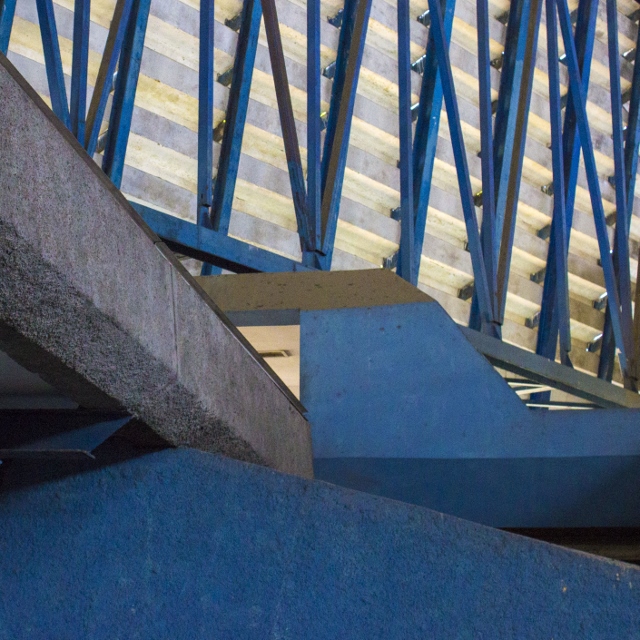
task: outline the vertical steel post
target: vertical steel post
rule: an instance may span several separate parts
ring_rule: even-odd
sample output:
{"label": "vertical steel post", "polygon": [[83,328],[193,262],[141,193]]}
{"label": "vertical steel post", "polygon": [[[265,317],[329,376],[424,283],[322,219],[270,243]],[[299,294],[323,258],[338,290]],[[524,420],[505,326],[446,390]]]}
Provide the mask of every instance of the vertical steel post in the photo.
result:
{"label": "vertical steel post", "polygon": [[[563,162],[565,174],[565,186],[566,246],[558,247],[556,243],[557,232],[553,227],[561,222],[556,218],[552,219],[550,242],[549,244],[537,341],[536,353],[555,361],[559,321],[556,305],[556,284],[558,279],[556,253],[562,250],[567,256],[571,230],[580,157],[580,146],[577,133],[575,109],[570,94],[566,109],[563,133]],[[588,90],[598,8],[598,3],[591,0],[580,0],[575,33],[575,42],[581,74],[581,84],[585,95]],[[542,401],[549,401],[549,392],[535,396]]]}
{"label": "vertical steel post", "polygon": [[71,126],[63,71],[57,32],[56,22],[52,0],[36,0],[36,4],[43,46],[44,58],[52,109],[58,118],[64,123],[67,128]]}
{"label": "vertical steel post", "polygon": [[[631,317],[631,292],[629,250],[629,233],[632,211],[628,201],[633,202],[634,192],[627,191],[629,178],[625,165],[627,158],[623,137],[622,107],[618,37],[617,7],[615,1],[607,0],[607,25],[613,141],[614,147],[614,175],[617,212],[613,253],[614,270],[617,278],[621,305],[629,307],[625,312]],[[607,306],[598,371],[598,377],[611,381],[613,375],[615,352],[615,345],[609,305]],[[627,388],[637,390],[637,383],[635,379],[635,367],[630,367],[629,373],[624,382]],[[631,342],[627,347],[629,353],[633,353],[633,346]],[[634,175],[637,170],[637,150],[636,152]],[[632,120],[633,114],[630,113],[629,125],[633,127]],[[637,98],[636,96],[635,116],[637,120]],[[636,78],[636,69],[634,69],[634,82]],[[628,158],[633,164],[634,158]]]}
{"label": "vertical steel post", "polygon": [[309,233],[309,225],[306,190],[295,123],[278,19],[275,0],[261,0],[273,76],[287,162],[301,248],[308,250],[313,248]]}
{"label": "vertical steel post", "polygon": [[[211,213],[213,194],[212,182],[213,178],[213,142],[214,56],[214,0],[200,0],[199,44],[198,127],[197,195],[197,212],[196,216],[197,224],[212,229],[212,218]],[[203,262],[201,275],[211,275],[213,266]]]}
{"label": "vertical steel post", "polygon": [[413,254],[414,248],[414,223],[412,143],[411,84],[410,33],[409,0],[397,0],[398,55],[399,115],[400,161],[401,231],[400,250],[397,274],[416,286],[418,275]]}
{"label": "vertical steel post", "polygon": [[323,240],[320,267],[326,270],[330,269],[336,234],[341,194],[350,136],[351,123],[371,6],[371,0],[346,0],[337,56],[327,128],[322,159],[322,194],[321,217]]}
{"label": "vertical steel post", "polygon": [[71,131],[84,147],[85,133],[88,53],[89,49],[90,15],[90,0],[75,0],[74,15],[73,44],[70,109]]}
{"label": "vertical steel post", "polygon": [[[433,169],[436,153],[443,96],[442,86],[433,37],[431,30],[428,36],[418,109],[418,115],[413,146],[413,169],[414,191],[413,199],[415,212],[414,231],[414,266],[416,277],[418,277],[426,227]],[[444,24],[447,44],[450,40],[456,0],[442,0],[444,15]],[[399,255],[401,261],[402,248]]]}
{"label": "vertical steel post", "polygon": [[614,270],[607,230],[592,142],[586,112],[586,95],[582,88],[575,44],[571,27],[571,19],[566,0],[558,0],[559,19],[567,58],[569,80],[571,89],[571,97],[575,108],[577,125],[583,155],[593,211],[601,260],[611,313],[614,334],[617,346],[620,350],[620,363],[624,376],[628,375],[627,345],[631,342],[631,319],[620,304],[617,283]]}
{"label": "vertical steel post", "polygon": [[429,0],[431,24],[442,82],[443,91],[456,167],[459,186],[468,239],[468,245],[471,256],[480,313],[483,325],[492,323],[494,319],[481,244],[476,214],[472,195],[469,171],[453,79],[439,0]]}
{"label": "vertical steel post", "polygon": [[90,156],[94,155],[107,103],[113,84],[113,78],[132,9],[133,0],[117,0],[94,89],[86,121],[85,136],[85,148]]}
{"label": "vertical steel post", "polygon": [[[546,0],[546,16],[550,115],[554,198],[553,218],[555,222],[554,229],[556,246],[563,248],[567,245],[567,238],[565,207],[565,192],[562,138],[562,125],[558,46],[558,38],[556,17],[555,0]],[[560,354],[562,363],[571,366],[569,355],[571,344],[567,257],[565,251],[556,251],[556,271],[558,275],[556,285],[556,301],[559,319],[560,345]]]}
{"label": "vertical steel post", "polygon": [[[481,241],[494,317],[498,317],[497,280],[497,258],[495,226],[495,184],[493,154],[493,136],[491,82],[490,74],[491,68],[488,4],[488,0],[477,0],[476,6],[477,18],[479,87],[479,99],[482,177],[482,212]],[[477,330],[481,329],[477,297],[474,290],[470,316],[469,327]],[[500,337],[501,333],[498,324],[485,324],[485,329],[490,331],[494,337]]]}
{"label": "vertical steel post", "polygon": [[89,109],[85,131],[85,148],[90,156],[94,154],[100,133],[100,129],[111,90],[113,86],[113,78],[127,28],[134,0],[117,0],[102,57]]}
{"label": "vertical steel post", "polygon": [[197,224],[211,228],[210,210],[212,203],[213,153],[213,136],[214,48],[214,0],[200,0],[199,52],[199,91],[198,114],[198,159],[197,190]]}
{"label": "vertical steel post", "polygon": [[102,168],[116,186],[120,189],[124,167],[126,152],[134,106],[135,96],[144,46],[144,42],[151,0],[135,0],[123,44],[109,124],[108,136],[103,161]]}
{"label": "vertical steel post", "polygon": [[321,15],[321,0],[308,0],[307,9],[307,207],[309,218],[309,229],[311,244],[313,251],[306,251],[303,256],[303,262],[311,266],[318,266],[317,254],[321,249],[321,122],[320,118],[321,110],[321,95],[320,90],[321,64],[320,55],[321,33],[320,25]]}
{"label": "vertical steel post", "polygon": [[0,52],[5,55],[7,54],[14,17],[15,14],[16,0],[0,0]]}
{"label": "vertical steel post", "polygon": [[[213,191],[213,202],[211,212],[211,228],[226,235],[229,229],[234,195],[240,160],[244,129],[249,101],[252,76],[262,16],[261,0],[246,0],[243,7],[230,88],[216,179]],[[219,274],[220,269],[211,265],[203,265],[203,275]]]}
{"label": "vertical steel post", "polygon": [[[517,210],[525,149],[529,110],[532,89],[542,5],[542,0],[525,0],[518,32],[517,48],[510,88],[511,95],[507,113],[500,119],[500,104],[496,118],[495,169],[498,180],[496,184],[496,221],[495,230],[499,243],[499,251],[497,272],[498,300],[499,309],[498,322],[503,323],[506,305],[512,251],[515,233]],[[505,63],[508,58],[505,52]],[[500,92],[504,89],[501,83]]]}
{"label": "vertical steel post", "polygon": [[212,228],[224,234],[228,233],[234,194],[238,171],[244,130],[249,100],[252,76],[261,23],[262,11],[260,0],[246,0],[243,7],[226,114],[218,168],[213,195],[212,218]]}

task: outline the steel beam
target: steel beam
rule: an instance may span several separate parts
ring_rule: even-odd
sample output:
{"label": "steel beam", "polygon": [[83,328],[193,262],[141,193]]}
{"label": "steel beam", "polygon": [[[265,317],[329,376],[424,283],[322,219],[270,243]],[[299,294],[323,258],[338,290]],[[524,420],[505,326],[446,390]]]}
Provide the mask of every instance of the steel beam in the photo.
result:
{"label": "steel beam", "polygon": [[[556,246],[562,249],[567,246],[567,235],[565,205],[564,161],[562,145],[562,124],[558,46],[555,0],[546,0],[547,32],[547,53],[550,103],[550,115],[554,200],[552,231]],[[556,296],[555,301],[559,321],[560,343],[560,357],[563,364],[571,366],[569,355],[571,348],[570,319],[568,279],[567,256],[564,250],[555,251],[556,281]]]}
{"label": "steel beam", "polygon": [[[563,134],[563,161],[565,180],[566,245],[562,248],[557,246],[556,239],[557,234],[554,226],[562,222],[556,218],[552,219],[551,232],[545,275],[536,350],[538,354],[553,360],[556,356],[556,351],[559,321],[556,305],[557,294],[556,290],[557,276],[556,252],[564,250],[565,256],[568,252],[572,224],[580,156],[580,146],[577,133],[575,109],[571,97],[567,103]],[[589,83],[598,7],[598,3],[591,0],[580,0],[578,11],[575,35],[575,43],[581,75],[581,84],[586,96]],[[540,396],[540,400],[546,399]]]}
{"label": "steel beam", "polygon": [[134,0],[131,14],[123,43],[109,125],[108,137],[103,160],[102,168],[118,189],[121,184],[137,85],[151,0]]}
{"label": "steel beam", "polygon": [[199,47],[199,90],[198,113],[198,154],[197,187],[197,223],[211,228],[211,221],[210,210],[212,202],[213,154],[213,135],[214,61],[214,0],[201,0],[200,4]]}
{"label": "steel beam", "polygon": [[52,110],[67,128],[71,127],[68,103],[57,32],[56,22],[52,0],[36,0],[36,4],[42,40],[45,64]]}
{"label": "steel beam", "polygon": [[[413,198],[415,211],[414,234],[414,266],[416,277],[419,278],[420,265],[427,219],[433,169],[436,153],[441,110],[443,97],[441,80],[432,31],[428,36],[422,80],[412,158],[413,166],[414,193]],[[450,41],[456,0],[442,0],[444,14],[443,19],[447,45]]]}
{"label": "steel beam", "polygon": [[360,69],[365,42],[372,0],[346,0],[337,53],[336,70],[333,83],[328,122],[323,151],[321,172],[322,190],[321,215],[322,239],[322,255],[320,259],[321,269],[330,270],[336,234],[340,201],[348,151],[351,125]]}
{"label": "steel beam", "polygon": [[309,0],[307,4],[307,208],[309,219],[309,229],[311,245],[314,251],[304,251],[303,260],[310,265],[317,264],[317,254],[321,249],[322,238],[321,217],[322,184],[321,171],[321,95],[320,90],[321,62],[320,57],[321,35],[320,23],[321,17],[321,0]]}
{"label": "steel beam", "polygon": [[238,273],[297,271],[309,271],[309,267],[279,255],[230,237],[226,235],[137,203],[130,203],[155,233],[162,238],[168,247],[178,253],[215,266]]}
{"label": "steel beam", "polygon": [[278,107],[289,174],[294,207],[302,249],[311,250],[313,246],[309,231],[309,219],[307,209],[307,197],[298,141],[283,50],[275,0],[261,0],[265,27]]}
{"label": "steel beam", "polygon": [[[495,226],[495,183],[493,149],[493,132],[491,86],[491,58],[489,44],[489,25],[488,0],[478,0],[476,4],[478,49],[479,89],[479,100],[482,177],[482,212],[481,241],[494,317],[498,317],[497,282],[497,258]],[[469,326],[479,331],[482,326],[480,320],[477,296],[474,291],[471,307]],[[495,337],[500,337],[501,332],[497,324],[484,324]]]}
{"label": "steel beam", "polygon": [[6,55],[8,49],[15,12],[16,0],[0,0],[0,53]]}
{"label": "steel beam", "polygon": [[[262,8],[260,0],[246,0],[243,6],[240,26],[225,119],[218,166],[213,192],[213,199],[210,218],[210,228],[224,234],[228,233],[237,178],[254,64],[262,15]],[[219,268],[207,263],[202,266],[202,275],[213,275],[219,273]]]}
{"label": "steel beam", "polygon": [[414,183],[413,178],[412,144],[411,82],[410,33],[409,0],[398,0],[397,5],[399,105],[400,187],[401,204],[400,209],[401,232],[400,249],[397,274],[412,284],[417,285],[418,272],[415,267],[414,250],[414,223],[415,225],[413,194]]}
{"label": "steel beam", "polygon": [[85,142],[85,148],[90,156],[94,155],[108,99],[113,87],[113,80],[130,16],[134,0],[117,0],[111,22],[107,39],[87,116]]}
{"label": "steel beam", "polygon": [[86,112],[88,51],[89,47],[90,13],[90,0],[75,0],[74,17],[72,65],[70,108],[71,131],[84,147]]}
{"label": "steel beam", "polygon": [[213,195],[213,201],[211,221],[214,230],[224,233],[228,232],[237,177],[243,136],[249,99],[252,77],[262,14],[261,0],[246,0],[243,8],[226,114],[218,168]]}
{"label": "steel beam", "polygon": [[506,343],[468,328],[461,327],[462,331],[471,344],[496,367],[524,377],[529,381],[553,387],[606,408],[624,407],[629,408],[640,408],[640,396],[637,394],[594,377]]}
{"label": "steel beam", "polygon": [[495,129],[494,149],[496,222],[494,249],[499,248],[497,278],[499,313],[497,319],[500,324],[504,321],[511,257],[515,231],[518,199],[521,179],[530,101],[533,83],[542,0],[517,0],[512,7],[508,28]]}
{"label": "steel beam", "polygon": [[[618,283],[621,304],[628,306],[627,313],[631,316],[631,292],[629,250],[629,233],[633,208],[638,148],[638,99],[640,92],[640,63],[635,63],[632,84],[632,92],[628,124],[627,145],[623,140],[622,103],[621,95],[617,11],[615,2],[607,0],[607,26],[609,57],[611,103],[614,150],[614,174],[616,198],[616,210],[625,214],[617,216],[614,241],[613,256],[614,267]],[[615,354],[615,343],[610,312],[607,306],[598,371],[598,377],[611,381],[613,374]],[[633,366],[625,378],[625,386],[637,390],[635,366]],[[626,167],[627,162],[631,163],[630,171]],[[635,146],[635,157],[632,156]]]}
{"label": "steel beam", "polygon": [[460,119],[450,62],[441,9],[438,0],[429,0],[431,19],[431,25],[439,67],[457,173],[459,187],[475,281],[475,290],[477,294],[482,325],[492,323],[494,319],[487,277],[471,186],[465,146],[460,123]]}
{"label": "steel beam", "polygon": [[572,101],[576,112],[576,119],[590,193],[601,260],[612,319],[613,330],[617,347],[620,349],[620,364],[624,376],[629,374],[627,356],[631,352],[630,343],[632,339],[631,318],[627,308],[621,306],[611,253],[597,170],[589,126],[586,113],[586,95],[582,87],[575,43],[571,27],[571,19],[566,0],[558,0],[557,4],[560,24],[565,47]]}

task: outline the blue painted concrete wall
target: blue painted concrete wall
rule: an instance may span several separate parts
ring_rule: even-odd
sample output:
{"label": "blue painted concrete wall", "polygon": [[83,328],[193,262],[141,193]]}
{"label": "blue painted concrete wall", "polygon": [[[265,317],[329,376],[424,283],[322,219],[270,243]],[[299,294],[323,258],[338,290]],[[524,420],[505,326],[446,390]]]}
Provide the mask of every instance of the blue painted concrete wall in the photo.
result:
{"label": "blue painted concrete wall", "polygon": [[312,429],[315,475],[319,479],[432,508],[497,527],[575,527],[640,526],[640,412],[634,410],[530,411],[436,302],[361,308],[301,312],[301,400],[308,410]]}
{"label": "blue painted concrete wall", "polygon": [[0,580],[0,639],[73,639],[303,639],[512,638],[516,639],[637,638],[640,632],[640,569],[496,531],[423,509],[277,473],[270,470],[190,450],[167,450],[78,475],[30,486],[21,485],[21,467],[9,468],[0,499]]}

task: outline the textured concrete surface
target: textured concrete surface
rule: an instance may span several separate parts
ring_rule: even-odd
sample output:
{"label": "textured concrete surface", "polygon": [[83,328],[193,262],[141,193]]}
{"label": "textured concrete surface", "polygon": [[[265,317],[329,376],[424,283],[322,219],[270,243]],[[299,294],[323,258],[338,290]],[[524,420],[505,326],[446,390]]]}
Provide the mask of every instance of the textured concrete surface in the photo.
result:
{"label": "textured concrete surface", "polygon": [[284,471],[306,475],[311,474],[311,446],[308,426],[299,404],[145,224],[7,61],[0,57],[0,349],[84,407],[128,409],[172,444],[191,446],[265,464]]}
{"label": "textured concrete surface", "polygon": [[394,639],[422,638],[553,640],[637,638],[640,627],[640,569],[512,535],[415,507],[277,473],[270,470],[191,450],[166,450],[78,476],[19,488],[25,473],[16,465],[7,471],[0,499],[2,534],[0,538],[0,639],[210,639]]}

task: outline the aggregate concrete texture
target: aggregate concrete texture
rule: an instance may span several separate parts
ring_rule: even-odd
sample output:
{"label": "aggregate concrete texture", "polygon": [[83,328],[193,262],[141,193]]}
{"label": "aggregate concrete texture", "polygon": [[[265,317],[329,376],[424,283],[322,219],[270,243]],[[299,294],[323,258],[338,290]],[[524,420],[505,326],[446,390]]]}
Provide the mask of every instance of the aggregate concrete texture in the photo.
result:
{"label": "aggregate concrete texture", "polygon": [[101,639],[332,640],[480,639],[555,640],[637,638],[640,627],[640,569],[506,533],[425,509],[279,473],[188,448],[150,454],[66,478],[25,487],[20,478],[34,480],[26,467],[12,466],[6,473],[0,497],[0,577],[0,640]]}
{"label": "aggregate concrete texture", "polygon": [[0,350],[86,408],[127,409],[171,444],[189,446],[271,466],[279,470],[308,476],[312,474],[310,431],[301,406],[163,244],[140,219],[123,197],[7,60],[0,53]]}

